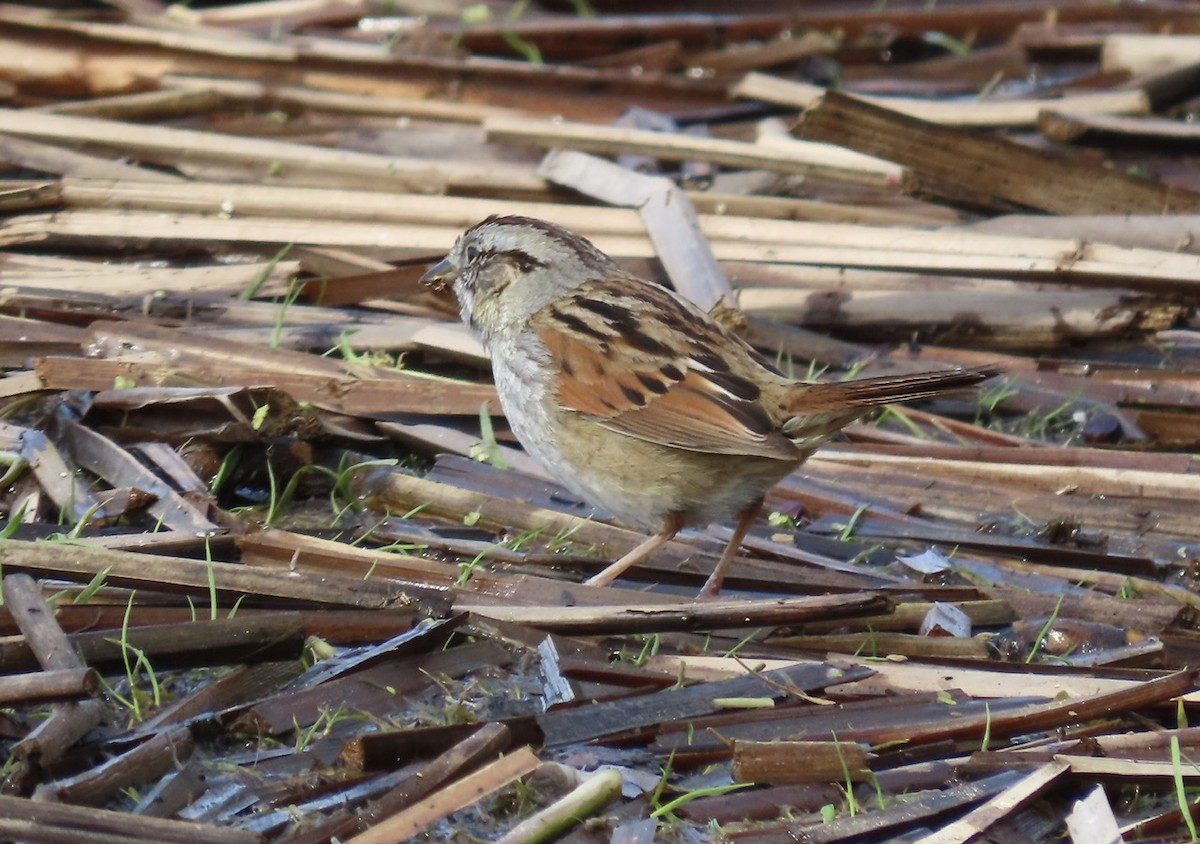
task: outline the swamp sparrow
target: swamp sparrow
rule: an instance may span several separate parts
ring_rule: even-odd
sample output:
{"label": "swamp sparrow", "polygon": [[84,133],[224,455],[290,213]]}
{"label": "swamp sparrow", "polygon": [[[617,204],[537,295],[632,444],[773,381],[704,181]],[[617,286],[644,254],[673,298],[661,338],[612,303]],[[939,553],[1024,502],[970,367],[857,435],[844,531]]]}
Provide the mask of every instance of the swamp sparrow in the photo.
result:
{"label": "swamp sparrow", "polygon": [[554,224],[525,216],[491,217],[464,232],[446,258],[428,270],[421,281],[439,288],[453,287],[463,319],[490,353],[496,387],[507,419],[520,442],[562,484],[586,500],[654,535],[587,582],[605,585],[669,540],[684,526],[738,517],[734,533],[700,595],[714,597],[768,490],[844,426],[881,404],[925,398],[976,384],[999,373],[993,366],[827,383],[798,382],[784,376],[750,346],[678,294],[627,273],[584,238]]}

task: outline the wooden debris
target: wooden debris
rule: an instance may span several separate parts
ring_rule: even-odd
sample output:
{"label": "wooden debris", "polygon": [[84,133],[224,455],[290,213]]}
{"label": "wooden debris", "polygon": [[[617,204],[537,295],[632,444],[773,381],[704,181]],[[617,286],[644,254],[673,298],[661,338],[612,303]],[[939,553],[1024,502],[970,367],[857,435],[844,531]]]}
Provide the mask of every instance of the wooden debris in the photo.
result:
{"label": "wooden debris", "polygon": [[0,701],[5,704],[24,703],[35,703],[82,697],[95,694],[100,688],[100,676],[91,668],[70,668],[26,674],[12,674],[0,677]]}
{"label": "wooden debris", "polygon": [[867,752],[858,744],[847,742],[786,741],[770,742],[736,741],[733,748],[731,775],[735,782],[748,782],[773,785],[846,780],[863,782],[870,777]]}
{"label": "wooden debris", "polygon": [[804,114],[798,130],[803,138],[834,142],[911,167],[913,175],[905,190],[915,194],[934,195],[956,202],[1005,210],[1024,207],[1069,214],[1193,212],[1200,208],[1200,194],[1186,189],[1164,186],[1072,160],[1057,158],[999,138],[972,135],[960,130],[937,126],[831,91]]}
{"label": "wooden debris", "polygon": [[0,540],[0,561],[8,571],[35,571],[42,575],[87,581],[101,574],[112,584],[149,587],[162,591],[182,591],[207,596],[211,592],[232,602],[240,596],[283,597],[315,605],[356,606],[380,608],[410,606],[415,602],[404,590],[387,584],[335,576],[310,577],[298,572],[282,573],[224,563],[210,563],[149,555],[134,555],[79,546],[54,547],[41,543],[30,543],[13,540]]}
{"label": "wooden debris", "polygon": [[[183,9],[152,0],[113,0],[102,12],[67,3],[0,7],[0,567],[0,753],[0,839],[21,841],[364,842],[453,837],[516,842],[548,835],[636,842],[721,835],[740,842],[1125,839],[1183,840],[1199,805],[1187,795],[1200,751],[1196,566],[1200,374],[1200,181],[1191,155],[1200,9],[1177,3],[978,3],[904,8],[858,0],[834,8],[578,14],[550,3],[383,8],[358,0],[265,0]],[[418,282],[466,228],[494,214],[541,217],[581,233],[631,273],[668,284],[739,332],[787,376],[822,379],[998,364],[1006,373],[976,391],[862,418],[773,489],[733,563],[721,601],[692,600],[731,531],[726,524],[687,529],[613,586],[580,583],[644,537],[561,487],[517,443],[488,381],[488,360],[453,301]]]}
{"label": "wooden debris", "polygon": [[370,829],[349,839],[354,844],[379,844],[408,838],[419,833],[436,820],[497,790],[517,778],[533,772],[539,762],[529,747],[523,747],[511,753],[441,790],[433,797],[391,816]]}
{"label": "wooden debris", "polygon": [[[1038,122],[1040,113],[1049,108],[1083,114],[1147,114],[1150,110],[1150,100],[1142,90],[1128,90],[1069,96],[1053,100],[978,100],[971,102],[941,102],[922,99],[891,97],[861,97],[862,101],[932,123],[965,127],[1003,127],[1016,128],[1032,126]],[[749,73],[732,91],[737,96],[762,100],[803,110],[815,108],[825,93],[825,89],[809,84],[786,81],[765,74]]]}

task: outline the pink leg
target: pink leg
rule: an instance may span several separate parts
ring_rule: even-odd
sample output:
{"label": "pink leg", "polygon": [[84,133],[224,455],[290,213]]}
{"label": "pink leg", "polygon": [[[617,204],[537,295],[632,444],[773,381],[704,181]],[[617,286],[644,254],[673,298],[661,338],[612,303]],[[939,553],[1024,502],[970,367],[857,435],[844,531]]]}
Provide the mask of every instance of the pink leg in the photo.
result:
{"label": "pink leg", "polygon": [[609,584],[627,570],[640,562],[661,546],[673,538],[683,526],[683,518],[676,514],[668,516],[659,532],[649,537],[625,555],[592,577],[584,581],[587,585],[603,586]]}
{"label": "pink leg", "polygon": [[698,599],[712,599],[718,596],[729,566],[740,549],[741,543],[749,529],[753,524],[759,513],[764,499],[759,499],[747,507],[741,512],[733,533],[718,562],[712,573],[698,594]]}

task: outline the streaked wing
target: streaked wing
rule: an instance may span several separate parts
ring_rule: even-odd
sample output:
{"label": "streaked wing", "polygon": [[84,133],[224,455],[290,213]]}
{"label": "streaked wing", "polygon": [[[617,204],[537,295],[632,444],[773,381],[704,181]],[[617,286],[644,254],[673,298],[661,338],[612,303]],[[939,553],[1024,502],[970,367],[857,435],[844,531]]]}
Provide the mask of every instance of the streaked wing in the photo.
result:
{"label": "streaked wing", "polygon": [[617,432],[675,448],[724,454],[742,454],[794,461],[800,454],[782,434],[760,401],[761,389],[743,374],[762,366],[738,339],[726,336],[697,310],[673,297],[668,291],[645,282],[624,278],[590,281],[536,313],[530,322],[556,363],[554,387],[559,404]]}

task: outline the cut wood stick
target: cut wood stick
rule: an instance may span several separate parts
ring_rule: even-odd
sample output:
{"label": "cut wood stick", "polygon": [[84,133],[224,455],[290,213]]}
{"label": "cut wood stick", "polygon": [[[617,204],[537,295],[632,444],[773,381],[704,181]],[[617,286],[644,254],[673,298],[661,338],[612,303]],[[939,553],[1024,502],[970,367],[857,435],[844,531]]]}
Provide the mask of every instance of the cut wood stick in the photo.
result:
{"label": "cut wood stick", "polygon": [[740,601],[709,602],[680,606],[517,607],[470,605],[466,600],[456,605],[456,609],[469,611],[476,615],[510,623],[518,623],[571,635],[600,635],[620,631],[626,633],[676,630],[794,625],[820,620],[824,617],[850,617],[884,611],[890,606],[889,600],[876,592],[845,595],[782,599],[767,601]]}
{"label": "cut wood stick", "polygon": [[298,59],[300,51],[297,45],[259,38],[249,34],[228,30],[206,29],[196,26],[186,29],[175,27],[158,27],[128,22],[116,23],[75,20],[58,16],[35,16],[17,9],[10,16],[28,25],[59,32],[71,32],[131,45],[151,45],[168,49],[194,51],[211,55],[282,62]]}
{"label": "cut wood stick", "polygon": [[1068,757],[1056,756],[1055,761],[1039,767],[1014,785],[993,796],[961,818],[931,834],[916,839],[917,844],[964,844],[976,836],[984,833],[991,826],[1009,816],[1050,787],[1067,772],[1084,773],[1076,770]]}
{"label": "cut wood stick", "polygon": [[30,649],[43,668],[55,671],[69,670],[75,671],[87,668],[56,621],[36,582],[28,574],[9,574],[4,577],[3,592],[5,604],[20,627]]}
{"label": "cut wood stick", "polygon": [[973,627],[997,627],[1011,623],[1017,619],[1012,607],[1004,600],[980,600],[974,601],[939,602],[914,601],[898,604],[891,612],[877,616],[864,616],[839,620],[807,622],[801,632],[811,635],[830,632],[859,630],[872,631],[917,631],[928,612],[940,603],[949,604],[965,614]]}
{"label": "cut wood stick", "polygon": [[1059,110],[1047,110],[1040,113],[1037,123],[1038,130],[1048,139],[1062,143],[1085,141],[1095,144],[1107,141],[1154,143],[1168,142],[1177,150],[1184,143],[1193,148],[1200,146],[1200,127],[1193,123],[1163,118],[1132,118],[1103,115],[1095,115]]}
{"label": "cut wood stick", "polygon": [[0,677],[0,705],[41,703],[88,696],[93,694],[100,689],[100,677],[93,668],[79,667],[25,674],[16,674]]}
{"label": "cut wood stick", "polygon": [[157,780],[169,771],[173,771],[190,757],[194,748],[194,741],[188,728],[177,727],[164,730],[131,750],[110,759],[98,766],[66,779],[47,783],[39,787],[36,798],[80,805],[100,806],[114,799],[121,790],[139,787]]}
{"label": "cut wood stick", "polygon": [[1025,237],[1071,237],[1123,247],[1142,248],[1167,251],[1196,252],[1197,245],[1193,244],[1192,235],[1200,225],[1200,219],[1197,215],[1185,214],[1164,216],[1159,214],[1147,215],[1122,214],[1100,215],[1063,215],[1052,217],[1040,214],[1012,214],[1004,215],[954,228],[953,231],[968,231]]}
{"label": "cut wood stick", "polygon": [[0,136],[0,160],[34,171],[47,173],[104,179],[120,179],[158,183],[178,183],[186,181],[183,177],[164,172],[66,149],[26,138],[6,136]]}
{"label": "cut wood stick", "polygon": [[[229,30],[206,30],[204,38],[170,40],[165,33],[184,35],[177,27],[155,30],[126,23],[93,26],[91,21],[75,21],[14,6],[0,12],[0,62],[4,77],[44,89],[72,79],[72,88],[112,94],[144,90],[148,78],[168,73],[259,78],[282,84],[313,84],[359,93],[420,98],[445,92],[448,78],[454,77],[453,93],[465,101],[483,101],[541,113],[594,120],[616,117],[626,109],[633,94],[643,107],[662,111],[720,106],[726,101],[723,87],[715,81],[655,73],[632,74],[626,69],[600,70],[578,66],[552,66],[478,56],[463,59],[418,55],[415,49],[389,53],[371,40],[321,38],[307,33],[302,42],[230,37]],[[81,48],[63,49],[64,36]],[[569,58],[575,63],[582,57],[576,53]]]}
{"label": "cut wood stick", "polygon": [[522,111],[501,107],[433,99],[395,97],[347,93],[297,85],[268,85],[250,80],[168,74],[158,81],[162,84],[180,92],[215,93],[223,99],[279,106],[287,106],[346,114],[397,116],[457,123],[480,124],[491,117],[519,117]]}
{"label": "cut wood stick", "polygon": [[104,502],[97,498],[73,465],[69,465],[60,451],[41,430],[25,429],[20,435],[15,449],[27,463],[40,485],[41,491],[76,522],[83,522],[92,518],[105,516]]}
{"label": "cut wood stick", "polygon": [[903,190],[919,195],[936,195],[955,202],[982,203],[1001,209],[1015,205],[1068,214],[1121,213],[1175,213],[1200,211],[1200,193],[1184,188],[1151,182],[1098,166],[1060,157],[997,137],[980,135],[923,121],[831,90],[805,112],[797,129],[801,137],[837,143],[911,167],[912,176]]}
{"label": "cut wood stick", "polygon": [[264,567],[284,567],[310,571],[315,574],[330,572],[364,576],[372,574],[395,580],[442,588],[471,604],[547,604],[556,599],[570,601],[573,606],[609,606],[615,601],[648,605],[675,605],[688,603],[686,599],[664,594],[651,594],[612,587],[594,587],[530,575],[516,576],[477,569],[466,583],[459,586],[457,570],[438,561],[388,552],[372,551],[336,542],[270,528],[240,538],[239,545],[245,560]]}
{"label": "cut wood stick", "polygon": [[153,841],[165,844],[261,844],[262,838],[258,833],[229,826],[147,817],[131,813],[37,801],[9,796],[0,796],[0,818],[10,821],[32,822],[32,827],[12,836],[1,826],[0,831],[4,836],[33,841],[89,841],[88,834],[92,832],[108,836],[102,841]]}
{"label": "cut wood stick", "polygon": [[[832,665],[869,667],[873,669],[873,676],[842,685],[839,690],[851,695],[895,696],[906,693],[942,690],[959,690],[973,698],[1011,698],[1014,687],[1014,673],[993,668],[926,664],[881,660],[871,657],[828,653],[827,658]],[[1052,699],[1060,696],[1076,699],[1134,689],[1146,681],[1141,678],[1112,678],[1054,666],[1020,666],[1020,690],[1025,694]],[[739,659],[720,657],[662,655],[649,658],[647,668],[695,680],[713,680],[737,676],[751,670],[772,670],[796,663],[792,659]],[[1200,703],[1200,689],[1183,694],[1182,699],[1189,704]]]}
{"label": "cut wood stick", "polygon": [[1054,758],[1058,762],[1069,766],[1071,773],[1083,778],[1116,777],[1162,779],[1169,779],[1179,776],[1193,781],[1200,776],[1200,772],[1194,764],[1186,763],[1179,767],[1170,761],[1163,761],[1094,757],[1085,755],[1065,754],[1056,754]]}
{"label": "cut wood stick", "polygon": [[1127,496],[1135,499],[1143,496],[1184,497],[1191,500],[1200,500],[1200,474],[1177,473],[1085,466],[1050,467],[1035,465],[1006,464],[1002,466],[977,461],[944,461],[925,458],[878,454],[856,455],[843,451],[820,451],[809,460],[813,465],[841,463],[845,464],[876,467],[889,466],[914,476],[933,471],[944,477],[969,478],[981,483],[1000,480],[1054,492],[1068,489],[1079,495]]}
{"label": "cut wood stick", "polygon": [[432,794],[419,803],[391,816],[364,832],[349,839],[346,844],[389,844],[418,835],[436,821],[484,798],[514,781],[533,772],[541,762],[528,746],[523,746],[473,773]]}
{"label": "cut wood stick", "polygon": [[835,53],[838,46],[838,39],[827,33],[814,29],[810,29],[795,37],[791,31],[782,32],[779,37],[766,41],[735,43],[720,49],[712,49],[690,54],[683,59],[687,67],[706,67],[726,73],[730,73],[798,61],[809,56]]}
{"label": "cut wood stick", "polygon": [[[1035,125],[1042,110],[1050,108],[1081,113],[1112,114],[1148,114],[1151,109],[1149,97],[1141,90],[1131,89],[1087,94],[1080,94],[1051,99],[933,101],[899,97],[880,97],[856,95],[858,99],[918,119],[944,125],[971,127],[1026,127]],[[818,86],[759,73],[750,73],[731,90],[732,95],[803,109],[814,107],[829,90]]]}
{"label": "cut wood stick", "polygon": [[[69,646],[89,665],[109,670],[121,668],[129,647],[135,648],[153,660],[155,666],[196,666],[269,661],[299,658],[303,648],[305,630],[299,613],[273,612],[266,615],[239,615],[235,618],[217,618],[179,623],[130,627],[116,639],[113,629],[91,632],[81,631],[69,635]],[[0,640],[0,670],[23,670],[36,661],[19,640]]]}
{"label": "cut wood stick", "polygon": [[[174,364],[133,360],[97,360],[47,356],[36,361],[37,374],[44,389],[63,389],[108,390],[121,379],[131,387],[195,387],[197,383],[218,386],[251,388],[269,383],[297,401],[307,401],[318,407],[338,412],[360,415],[386,415],[405,412],[436,415],[477,416],[482,405],[487,402],[495,414],[501,411],[493,386],[445,380],[415,378],[404,381],[382,378],[333,377],[308,373],[293,373],[245,364]],[[71,500],[68,494],[61,497],[65,505]],[[76,499],[82,502],[91,500],[90,495]]]}
{"label": "cut wood stick", "polygon": [[[639,231],[636,212],[628,209],[595,207],[561,202],[518,201],[501,198],[442,197],[375,190],[352,190],[346,187],[328,188],[190,181],[187,189],[157,190],[136,179],[94,179],[66,177],[61,193],[56,185],[47,200],[60,198],[73,207],[136,208],[201,212],[209,214],[310,217],[312,208],[320,207],[324,218],[445,224],[465,229],[492,214],[520,214],[547,219],[580,231]],[[827,220],[835,222],[914,226],[955,221],[955,214],[930,206],[914,210],[880,208],[780,197],[735,195],[698,191],[685,192],[711,226],[719,220],[739,216],[777,220]],[[388,265],[373,266],[374,272],[392,268]],[[356,262],[369,261],[363,255],[352,256]]]}
{"label": "cut wood stick", "polygon": [[1185,307],[1134,301],[1117,290],[1044,290],[1011,284],[996,290],[966,289],[928,284],[923,295],[914,295],[915,290],[834,290],[806,285],[786,288],[740,288],[738,302],[744,313],[782,319],[812,329],[836,330],[841,337],[877,342],[889,338],[901,342],[935,334],[941,344],[968,343],[977,349],[1044,350],[1085,338],[1126,337],[1170,327],[1183,318]]}
{"label": "cut wood stick", "polygon": [[710,191],[685,191],[700,213],[727,216],[739,216],[783,220],[802,220],[871,225],[943,225],[957,222],[961,216],[952,208],[914,201],[877,206],[847,202],[838,202],[793,197],[748,195]]}
{"label": "cut wood stick", "polygon": [[[251,599],[282,598],[314,604],[380,608],[413,606],[417,601],[397,584],[335,575],[312,575],[219,562],[208,562],[144,554],[135,554],[57,543],[38,543],[0,539],[0,561],[7,571],[35,572],[41,575],[86,582],[103,573],[109,584],[208,597],[214,587],[219,596],[232,604],[240,595]],[[436,599],[431,589],[421,597]]]}
{"label": "cut wood stick", "polygon": [[899,185],[903,177],[904,168],[873,157],[852,152],[833,145],[796,142],[792,145],[777,147],[716,138],[588,124],[495,117],[487,119],[484,124],[489,140],[520,143],[541,148],[567,148],[596,153],[637,153],[672,161],[700,160],[731,167],[803,174],[873,186]]}
{"label": "cut wood stick", "polygon": [[[551,804],[518,824],[497,840],[497,844],[533,844],[552,841],[574,826],[596,813],[609,803],[621,796],[623,777],[619,769],[607,768],[587,776],[571,791]],[[572,768],[575,777],[582,777],[581,773]],[[543,763],[550,766],[558,763]]]}
{"label": "cut wood stick", "polygon": [[250,24],[272,23],[278,20],[286,20],[298,17],[309,23],[312,15],[328,15],[334,20],[350,20],[370,13],[370,5],[362,0],[292,0],[255,0],[254,2],[234,3],[227,6],[199,10],[187,8],[188,21],[210,27],[235,27]]}
{"label": "cut wood stick", "polygon": [[350,412],[402,412],[402,408],[423,413],[464,413],[476,416],[482,403],[492,401],[498,412],[494,387],[333,360],[318,355],[268,348],[261,344],[223,340],[150,324],[95,322],[89,329],[89,346],[95,354],[113,353],[120,358],[124,349],[136,347],[143,353],[135,360],[66,359],[43,359],[38,368],[48,383],[60,379],[76,382],[72,388],[110,389],[117,375],[123,374],[139,383],[181,377],[220,386],[251,386],[269,383],[301,400]]}
{"label": "cut wood stick", "polygon": [[1164,69],[1194,64],[1200,54],[1200,35],[1180,34],[1163,35],[1135,33],[1113,33],[1104,37],[1101,55],[1101,68],[1106,71],[1125,70],[1134,74],[1155,73]]}
{"label": "cut wood stick", "polygon": [[[67,636],[57,622],[38,585],[27,573],[13,573],[3,576],[3,595],[5,604],[11,611],[32,651],[43,668],[50,670],[79,670],[87,667],[71,646]],[[16,759],[39,770],[51,767],[74,745],[99,724],[104,712],[104,706],[98,699],[52,704],[50,715],[12,747],[11,752]]]}
{"label": "cut wood stick", "polygon": [[197,87],[192,89],[168,89],[64,102],[33,108],[28,111],[125,120],[148,119],[160,119],[190,115],[214,109],[225,103],[227,97],[210,88]]}
{"label": "cut wood stick", "polygon": [[[184,187],[65,178],[60,189],[63,201],[75,207],[134,210],[201,212],[211,216],[232,207],[236,216],[275,218],[295,215],[318,227],[307,208],[322,208],[320,228],[331,225],[330,218],[408,224],[396,233],[413,235],[411,242],[392,238],[375,226],[377,245],[404,245],[436,251],[448,249],[457,233],[492,214],[518,214],[549,219],[605,244],[626,244],[628,257],[650,257],[650,244],[632,249],[645,226],[634,208],[601,208],[579,205],[379,193],[366,191],[203,183],[192,183]],[[841,247],[855,251],[912,251],[964,256],[964,265],[981,256],[1055,260],[1058,269],[1067,273],[1078,261],[1114,262],[1130,268],[1161,265],[1200,275],[1200,258],[1175,255],[1175,244],[1147,250],[1127,249],[1079,240],[1065,231],[1052,237],[1037,236],[1036,229],[1019,236],[988,235],[969,228],[947,227],[934,231],[919,226],[865,226],[780,219],[769,220],[725,214],[699,214],[699,223],[706,236],[728,261],[739,244],[771,244],[778,249],[790,247]],[[1180,237],[1197,225],[1197,217],[1178,217]],[[1142,219],[1169,226],[1174,218],[1146,217]],[[188,217],[182,225],[199,227],[205,220]],[[233,237],[233,225],[224,227],[223,236]],[[758,254],[757,260],[772,260],[770,255]]]}
{"label": "cut wood stick", "polygon": [[832,741],[758,741],[738,739],[734,741],[731,773],[732,781],[770,785],[823,782],[864,782],[872,777],[866,750],[859,743]]}
{"label": "cut wood stick", "polygon": [[[349,818],[335,820],[325,826],[329,839],[347,840],[354,833],[363,831],[381,818],[392,816],[416,804],[441,787],[446,781],[480,763],[488,757],[504,753],[512,742],[512,732],[505,724],[493,722],[484,725],[467,737],[425,764],[362,811]],[[347,743],[342,756],[361,770],[369,769],[363,750],[363,738],[359,737]]]}
{"label": "cut wood stick", "polygon": [[[195,534],[207,535],[216,531],[218,526],[208,519],[204,511],[180,494],[128,452],[103,435],[79,423],[68,421],[63,423],[62,437],[75,464],[95,474],[114,487],[131,487],[153,495],[156,499],[145,508],[168,528]],[[98,497],[104,502],[105,493],[99,493]]]}
{"label": "cut wood stick", "polygon": [[545,186],[527,167],[497,162],[477,165],[447,161],[409,159],[263,139],[236,137],[215,133],[90,118],[0,109],[0,132],[58,142],[88,142],[162,164],[193,162],[251,165],[264,169],[281,167],[292,173],[315,173],[326,179],[332,175],[357,180],[361,188],[379,187],[442,194],[452,188],[487,188],[504,191],[520,190],[538,192]]}
{"label": "cut wood stick", "polygon": [[10,183],[0,188],[0,211],[11,213],[15,211],[57,206],[59,205],[58,183],[34,182]]}
{"label": "cut wood stick", "polygon": [[[1053,257],[1021,257],[1012,253],[969,256],[945,253],[945,244],[935,252],[913,249],[920,238],[907,239],[907,232],[893,234],[899,239],[880,249],[880,242],[864,246],[792,245],[717,238],[706,232],[717,260],[755,261],[857,267],[898,271],[1062,281],[1078,279],[1082,283],[1165,293],[1195,293],[1200,286],[1199,256],[1146,250],[1130,250],[1098,244],[1076,243]],[[49,242],[86,243],[99,239],[120,238],[138,242],[186,242],[318,243],[348,247],[395,247],[417,249],[433,255],[449,250],[462,230],[456,227],[396,226],[266,218],[218,219],[204,216],[68,211],[53,215],[34,214],[11,216],[0,223],[0,246]],[[656,254],[648,238],[598,234],[591,238],[596,246],[614,257],[649,258]],[[860,238],[880,237],[876,229],[860,230]],[[1047,251],[1061,245],[1061,241],[1042,242]],[[793,226],[821,224],[791,222]]]}
{"label": "cut wood stick", "polygon": [[[300,271],[301,263],[295,260],[238,264],[183,267],[156,267],[108,262],[46,260],[45,256],[5,254],[0,256],[6,286],[32,288],[42,291],[62,291],[68,293],[94,291],[108,297],[159,295],[164,291],[187,293],[202,291],[206,298],[211,294],[235,294],[244,292],[257,282],[256,295],[268,297],[287,292],[288,280]],[[298,307],[289,310],[289,324],[308,311]]]}
{"label": "cut wood stick", "polygon": [[538,715],[538,723],[544,732],[546,746],[562,745],[622,734],[634,730],[690,720],[717,712],[721,707],[718,700],[734,698],[768,698],[775,700],[802,698],[807,693],[859,679],[869,674],[868,668],[842,674],[830,670],[827,664],[819,662],[793,664],[778,670],[752,672],[729,679],[661,689],[652,693],[593,703],[585,707],[560,708]]}

